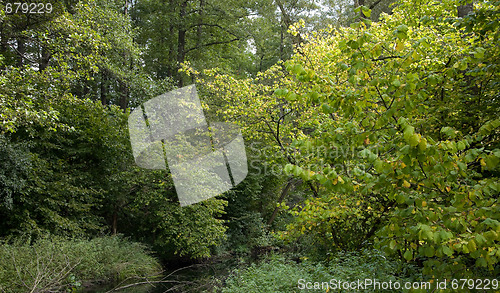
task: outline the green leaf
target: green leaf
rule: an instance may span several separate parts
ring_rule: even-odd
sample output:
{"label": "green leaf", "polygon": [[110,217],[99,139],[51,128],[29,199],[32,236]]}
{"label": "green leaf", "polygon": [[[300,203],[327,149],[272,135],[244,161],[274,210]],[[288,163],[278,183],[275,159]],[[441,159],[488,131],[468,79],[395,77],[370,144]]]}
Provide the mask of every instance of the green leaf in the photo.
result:
{"label": "green leaf", "polygon": [[299,166],[294,166],[293,170],[293,174],[298,177],[303,173],[303,169]]}
{"label": "green leaf", "polygon": [[305,71],[301,64],[297,64],[293,65],[293,66],[291,70],[293,74],[297,75]]}
{"label": "green leaf", "polygon": [[420,141],[420,138],[418,134],[413,134],[410,138],[409,142],[410,146],[412,146],[413,147],[418,145]]}
{"label": "green leaf", "polygon": [[486,50],[485,49],[481,47],[477,47],[476,49],[475,47],[475,52],[472,54],[474,54],[474,58],[479,59],[480,59],[484,58],[484,54]]}
{"label": "green leaf", "polygon": [[286,89],[276,89],[274,92],[275,95],[278,96],[285,96],[288,92],[288,90]]}
{"label": "green leaf", "polygon": [[390,241],[389,246],[391,250],[392,248],[392,250],[396,247],[396,243],[397,244],[395,240],[394,239]]}
{"label": "green leaf", "polygon": [[453,128],[449,127],[443,127],[440,132],[445,134],[450,138],[455,138],[456,136],[456,132]]}
{"label": "green leaf", "polygon": [[476,265],[480,267],[487,267],[488,265],[488,263],[485,258],[481,257],[476,260]]}
{"label": "green leaf", "polygon": [[347,45],[353,49],[357,49],[359,48],[359,44],[358,42],[353,40],[349,40],[347,43]]}
{"label": "green leaf", "polygon": [[403,133],[405,141],[406,139],[408,142],[413,135],[414,133],[414,127],[412,126],[407,126],[404,130],[404,133]]}
{"label": "green leaf", "polygon": [[325,104],[322,105],[322,107],[323,113],[328,114],[330,114],[334,112],[334,108],[330,106],[331,105],[325,103]]}
{"label": "green leaf", "polygon": [[426,139],[422,137],[419,142],[418,145],[419,150],[421,151],[425,151],[427,148],[427,141]]}
{"label": "green leaf", "polygon": [[371,14],[371,9],[368,8],[364,6],[361,6],[361,10],[364,16],[368,18],[370,18]]}
{"label": "green leaf", "polygon": [[290,174],[291,174],[294,167],[294,165],[290,164],[286,164],[284,168],[285,173]]}
{"label": "green leaf", "polygon": [[297,94],[293,92],[289,92],[286,96],[285,98],[289,101],[296,101],[298,98]]}
{"label": "green leaf", "polygon": [[444,254],[448,256],[452,256],[453,255],[453,251],[449,246],[445,245],[444,245],[442,249]]}
{"label": "green leaf", "polygon": [[375,170],[379,173],[382,173],[384,169],[383,168],[384,165],[383,164],[382,160],[378,159],[376,161],[375,159],[374,166]]}
{"label": "green leaf", "polygon": [[406,250],[406,251],[403,256],[404,256],[404,258],[408,261],[412,260],[413,256],[413,254],[412,250]]}
{"label": "green leaf", "polygon": [[435,253],[434,247],[430,246],[428,246],[424,248],[424,255],[427,257],[432,257],[436,254]]}
{"label": "green leaf", "polygon": [[473,240],[475,239],[470,239],[467,245],[468,250],[471,252],[477,251],[475,250],[477,249],[476,242]]}

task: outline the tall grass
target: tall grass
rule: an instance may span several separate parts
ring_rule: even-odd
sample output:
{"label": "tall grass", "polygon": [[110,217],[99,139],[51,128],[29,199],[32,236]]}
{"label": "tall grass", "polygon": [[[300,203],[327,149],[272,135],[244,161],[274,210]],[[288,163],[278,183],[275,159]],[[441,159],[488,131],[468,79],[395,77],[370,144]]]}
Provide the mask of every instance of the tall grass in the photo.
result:
{"label": "tall grass", "polygon": [[144,245],[132,242],[117,236],[96,238],[91,240],[73,239],[66,239],[55,237],[44,237],[32,243],[27,238],[21,238],[14,241],[0,243],[0,292],[56,292],[72,291],[86,283],[107,282],[118,282],[130,278],[141,278],[157,274],[161,271],[161,267],[157,259],[151,256]]}
{"label": "tall grass", "polygon": [[[283,255],[273,255],[260,262],[241,269],[236,269],[225,279],[219,278],[216,292],[227,293],[246,293],[250,292],[267,293],[312,292],[338,292],[332,288],[308,289],[303,286],[308,281],[310,288],[315,282],[319,284],[332,281],[350,282],[368,279],[375,279],[381,282],[410,282],[418,280],[421,276],[421,272],[417,268],[397,260],[387,258],[380,252],[376,250],[363,250],[365,251],[339,253],[334,259],[328,262],[313,262],[305,260],[299,263],[289,260]],[[397,290],[366,290],[366,292],[402,292]],[[340,292],[359,292],[358,290],[342,290]]]}

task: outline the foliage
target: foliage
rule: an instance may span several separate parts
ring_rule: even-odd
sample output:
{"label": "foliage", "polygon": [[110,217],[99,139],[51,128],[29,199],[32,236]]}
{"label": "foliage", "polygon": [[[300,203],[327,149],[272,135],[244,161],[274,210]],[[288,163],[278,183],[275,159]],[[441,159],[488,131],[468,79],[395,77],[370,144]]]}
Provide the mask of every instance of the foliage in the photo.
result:
{"label": "foliage", "polygon": [[[257,264],[253,264],[246,268],[234,270],[222,286],[221,292],[228,293],[251,292],[293,292],[298,290],[300,282],[328,282],[332,280],[347,281],[373,279],[396,282],[405,282],[418,280],[421,275],[417,269],[400,261],[389,259],[380,252],[375,250],[366,250],[358,253],[340,252],[332,261],[325,264],[306,261],[299,263],[288,261],[283,255],[274,255]],[[310,292],[319,292],[314,289],[305,289],[299,291]],[[327,291],[325,287],[322,291]],[[380,290],[375,292],[385,292]]]}
{"label": "foliage", "polygon": [[19,238],[13,241],[1,243],[0,249],[0,291],[5,292],[51,292],[80,287],[85,282],[112,280],[119,281],[129,278],[140,279],[146,277],[151,277],[159,273],[161,269],[159,262],[153,257],[149,255],[149,251],[142,244],[131,242],[120,237],[103,237],[90,240],[75,240],[46,236],[30,245],[29,238]]}
{"label": "foliage", "polygon": [[226,214],[223,219],[226,219],[227,233],[226,249],[237,254],[249,254],[252,249],[256,249],[273,245],[276,241],[269,234],[269,230],[265,222],[269,218],[272,211],[274,201],[270,198],[275,194],[273,186],[278,180],[277,178],[264,176],[255,174],[250,170],[246,179],[234,190],[227,194],[228,205],[225,210]]}
{"label": "foliage", "polygon": [[[385,252],[425,268],[424,273],[449,278],[498,275],[500,216],[498,205],[500,164],[499,75],[499,1],[479,1],[470,15],[459,17],[456,10],[467,2],[450,0],[427,3],[399,0],[391,15],[380,13],[392,1],[319,1],[271,0],[218,2],[212,0],[132,1],[104,0],[55,2],[53,15],[7,14],[0,8],[0,237],[26,233],[35,239],[35,246],[6,244],[1,247],[29,266],[28,257],[39,252],[36,247],[49,247],[44,256],[55,261],[45,263],[54,281],[63,281],[74,268],[69,257],[41,236],[47,232],[76,238],[122,233],[153,246],[164,258],[182,257],[198,259],[212,255],[215,246],[225,243],[231,251],[246,252],[253,248],[270,247],[283,241],[308,246],[315,257],[339,261],[338,251],[354,251],[374,245]],[[241,126],[249,151],[249,176],[235,191],[182,209],[178,204],[170,174],[163,170],[144,170],[134,165],[127,130],[128,112],[144,101],[173,87],[196,80],[200,83],[208,118],[235,122]],[[276,277],[284,280],[303,272],[306,268],[280,260]],[[97,263],[87,264],[80,271],[90,276],[93,268],[102,279],[110,274]],[[242,273],[269,283],[258,265]],[[345,264],[368,271],[355,255],[348,255]],[[37,276],[37,272],[29,270],[28,274],[10,275],[4,279]],[[102,261],[122,263],[122,259]],[[394,267],[376,267],[387,271]]]}
{"label": "foliage", "polygon": [[[1,141],[5,159],[1,163],[3,168],[10,176],[1,181],[3,186],[1,213],[3,217],[1,235],[28,233],[35,235],[49,232],[57,235],[76,236],[95,235],[107,230],[113,233],[123,232],[154,245],[167,259],[176,254],[195,258],[209,256],[211,247],[219,243],[224,237],[223,221],[219,218],[223,211],[224,201],[215,199],[208,202],[183,209],[178,204],[171,179],[165,171],[148,171],[134,166],[127,128],[128,115],[116,106],[103,106],[101,102],[75,98],[69,94],[51,102],[51,107],[57,114],[56,124],[34,120],[26,126],[20,123]],[[24,150],[18,146],[26,144]]]}
{"label": "foliage", "polygon": [[[9,209],[12,208],[13,202],[13,195],[21,190],[25,187],[27,174],[30,167],[30,163],[27,157],[29,157],[22,145],[12,145],[4,135],[0,135],[0,162],[2,162],[2,166],[0,169],[0,214],[2,214],[2,218],[5,219]],[[3,220],[1,224],[5,224]]]}
{"label": "foliage", "polygon": [[115,107],[106,109],[100,103],[70,98],[62,98],[51,106],[59,113],[58,122],[62,126],[59,130],[54,131],[37,126],[37,138],[29,138],[25,128],[18,129],[16,133],[10,135],[11,140],[25,143],[29,146],[25,152],[23,160],[30,163],[25,180],[25,184],[11,195],[12,203],[5,213],[6,226],[2,234],[24,231],[34,233],[45,230],[58,234],[74,235],[101,229],[102,223],[98,215],[89,213],[91,209],[98,207],[102,199],[99,195],[101,191],[102,181],[114,171],[114,166],[120,166],[116,160],[121,154],[120,146],[123,142],[123,129],[115,126],[123,124],[125,115]]}
{"label": "foliage", "polygon": [[[46,231],[59,235],[76,236],[91,235],[103,230],[108,226],[111,232],[125,232],[153,245],[168,257],[175,255],[186,255],[194,258],[209,256],[211,247],[223,239],[225,229],[222,220],[218,218],[223,212],[225,201],[213,199],[209,201],[182,209],[178,204],[171,178],[165,171],[154,171],[144,170],[134,166],[126,127],[128,115],[115,106],[105,107],[98,101],[71,99],[61,99],[53,106],[59,114],[59,123],[65,127],[57,131],[38,131],[39,137],[30,139],[30,153],[25,154],[29,159],[29,174],[28,178],[22,188],[11,195],[12,203],[8,210],[4,210],[5,218],[3,235],[24,232],[36,234]],[[22,141],[23,135],[20,130],[10,136]],[[8,160],[3,162],[7,168]]]}
{"label": "foliage", "polygon": [[[215,71],[206,71],[203,80],[212,95],[218,97],[224,106],[219,114],[229,120],[236,119],[247,135],[270,143],[276,152],[268,158],[270,163],[281,165],[285,172],[308,182],[313,197],[290,210],[298,218],[283,234],[283,238],[293,240],[303,234],[317,238],[322,245],[331,249],[356,248],[367,241],[375,240],[378,247],[408,260],[426,264],[426,273],[449,277],[467,276],[483,267],[491,271],[498,269],[500,216],[498,207],[500,151],[498,109],[498,24],[493,15],[498,15],[499,2],[478,2],[476,12],[463,19],[456,17],[456,8],[460,3],[453,1],[440,2],[432,5],[401,1],[392,15],[386,15],[377,23],[364,19],[348,28],[338,28],[306,36],[307,42],[290,61],[276,66],[254,79],[238,80]],[[369,17],[369,9],[359,7],[358,11]],[[299,27],[290,29],[297,34]]]}
{"label": "foliage", "polygon": [[[212,199],[196,204],[181,208],[173,191],[173,184],[170,178],[166,179],[164,171],[155,175],[150,174],[144,178],[148,181],[134,182],[133,188],[138,188],[137,197],[130,200],[129,205],[122,211],[127,217],[121,220],[124,222],[122,230],[140,240],[151,244],[160,255],[166,259],[170,259],[176,256],[186,256],[192,258],[210,257],[212,247],[221,243],[225,236],[226,227],[222,224],[225,222],[221,219],[226,201],[218,199]],[[148,182],[153,179],[152,183]]]}
{"label": "foliage", "polygon": [[2,217],[0,236],[28,233],[35,237],[46,233],[75,237],[96,236],[108,231],[114,234],[121,232],[150,243],[163,252],[166,258],[176,254],[195,258],[209,255],[211,247],[219,243],[224,236],[223,222],[220,218],[225,201],[215,200],[182,210],[178,204],[169,174],[137,168],[133,160],[127,129],[127,106],[136,106],[151,97],[172,87],[168,80],[155,80],[145,73],[140,61],[140,49],[134,41],[135,34],[130,17],[123,13],[121,2],[104,1],[81,1],[66,10],[61,6],[58,13],[38,24],[31,23],[32,19],[17,15],[2,15],[2,41],[18,45],[0,48],[0,54],[5,57],[0,78],[0,128],[2,156],[0,179],[1,195],[0,213]]}

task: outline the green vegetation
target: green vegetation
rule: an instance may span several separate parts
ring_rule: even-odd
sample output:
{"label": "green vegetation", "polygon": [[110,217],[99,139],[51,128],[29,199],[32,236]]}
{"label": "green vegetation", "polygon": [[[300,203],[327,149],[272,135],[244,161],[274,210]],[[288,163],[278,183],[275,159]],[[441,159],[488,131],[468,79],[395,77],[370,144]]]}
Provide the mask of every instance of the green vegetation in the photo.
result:
{"label": "green vegetation", "polygon": [[158,261],[149,255],[144,245],[128,241],[118,236],[97,238],[90,240],[73,240],[56,237],[48,237],[40,238],[31,245],[28,238],[22,238],[10,243],[2,243],[0,247],[0,292],[60,292],[81,287],[84,284],[88,284],[112,281],[116,282],[128,279],[136,280],[145,277],[153,278],[161,272],[161,267]]}
{"label": "green vegetation", "polygon": [[[384,281],[424,281],[455,278],[492,279],[500,275],[500,124],[499,115],[500,69],[500,2],[496,0],[391,1],[295,0],[218,1],[212,0],[79,0],[54,2],[52,13],[7,12],[5,3],[0,6],[0,235],[0,292],[41,292],[71,290],[102,282],[149,282],[161,263],[172,273],[159,280],[173,291],[252,292],[297,292],[300,279],[322,282],[334,278],[342,281],[375,277]],[[250,170],[246,179],[230,192],[190,206],[180,208],[170,171],[139,169],[132,155],[127,123],[130,112],[157,95],[195,82],[208,120],[234,122],[242,128]],[[203,272],[192,273],[193,282],[176,275],[190,270],[177,270],[194,263],[215,265]]]}
{"label": "green vegetation", "polygon": [[[295,292],[300,285],[304,292],[318,292],[318,290],[306,288],[306,282],[311,282],[307,286],[312,288],[315,282],[331,282],[337,284],[336,281],[349,281],[373,279],[396,282],[413,282],[419,279],[419,271],[401,261],[387,259],[383,254],[375,250],[367,250],[354,253],[340,253],[327,264],[306,261],[298,263],[288,260],[283,256],[271,256],[267,259],[257,264],[253,264],[242,270],[235,269],[226,280],[221,292],[225,293],[262,292]],[[387,290],[377,290],[369,292],[396,292]]]}
{"label": "green vegetation", "polygon": [[[500,153],[498,108],[498,60],[498,22],[492,19],[499,8],[498,3],[482,3],[476,8],[479,16],[456,17],[456,3],[452,1],[424,8],[415,7],[413,2],[401,1],[390,16],[386,15],[378,22],[362,19],[348,27],[332,28],[319,33],[303,34],[307,41],[289,61],[276,65],[256,78],[236,79],[208,70],[199,75],[202,84],[207,84],[207,90],[224,102],[218,115],[242,125],[247,136],[264,142],[276,151],[272,155],[263,157],[269,164],[281,166],[285,174],[303,181],[310,190],[310,195],[299,204],[279,204],[295,217],[280,234],[286,242],[305,237],[312,238],[317,251],[357,250],[369,241],[389,254],[423,264],[425,274],[449,278],[471,277],[484,268],[492,272],[498,270],[500,215],[498,207]],[[291,28],[292,33],[299,34],[303,23]],[[362,8],[362,13],[369,17],[370,11]]]}

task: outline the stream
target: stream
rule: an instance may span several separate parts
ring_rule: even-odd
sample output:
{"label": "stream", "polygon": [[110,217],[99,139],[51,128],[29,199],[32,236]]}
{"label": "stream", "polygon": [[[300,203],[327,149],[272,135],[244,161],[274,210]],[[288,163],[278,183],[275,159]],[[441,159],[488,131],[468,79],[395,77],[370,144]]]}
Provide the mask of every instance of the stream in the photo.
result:
{"label": "stream", "polygon": [[155,293],[172,292],[176,293],[181,292],[215,292],[216,282],[215,278],[220,278],[227,275],[234,268],[238,266],[238,258],[226,255],[212,258],[207,260],[202,263],[185,266],[174,269],[173,268],[165,269],[167,271],[159,278],[153,280],[157,281],[160,279],[164,281],[163,283],[147,284],[136,285],[115,291],[110,291],[116,287],[124,287],[136,282],[143,282],[146,280],[134,280],[127,283],[119,284],[101,284],[84,287],[77,291],[79,293],[104,293],[108,292],[131,293]]}

